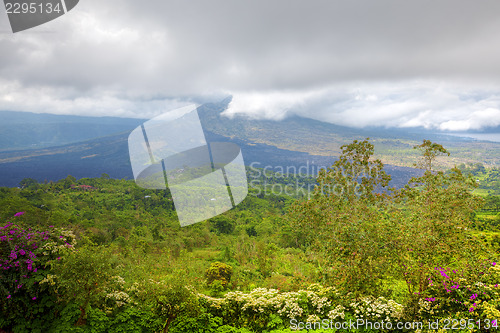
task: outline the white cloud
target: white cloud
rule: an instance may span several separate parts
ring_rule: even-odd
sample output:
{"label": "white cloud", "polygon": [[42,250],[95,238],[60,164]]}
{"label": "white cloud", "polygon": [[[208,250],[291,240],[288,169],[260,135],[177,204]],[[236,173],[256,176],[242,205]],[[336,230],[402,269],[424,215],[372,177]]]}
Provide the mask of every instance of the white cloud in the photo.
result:
{"label": "white cloud", "polygon": [[293,91],[291,92],[268,92],[262,93],[254,92],[232,93],[233,98],[228,108],[223,114],[230,117],[243,114],[251,117],[277,120],[281,120],[295,110],[299,109],[318,94],[314,92]]}
{"label": "white cloud", "polygon": [[433,129],[456,131],[476,130],[500,125],[500,87],[482,87],[478,90],[472,90],[463,85],[445,84],[441,82],[419,81],[418,82],[374,83],[368,84],[364,83],[332,86],[321,89],[304,91],[247,93],[243,92],[234,93],[233,99],[226,113],[230,115],[243,113],[256,117],[262,117],[270,119],[279,119],[292,114],[328,121],[335,124],[353,127],[381,126],[392,127],[422,127]]}
{"label": "white cloud", "polygon": [[188,101],[179,99],[143,99],[119,97],[119,94],[108,94],[92,93],[84,95],[77,95],[75,98],[75,93],[73,89],[63,89],[43,87],[25,87],[20,90],[20,84],[16,83],[7,82],[0,80],[0,103],[2,106],[2,110],[15,111],[22,111],[38,113],[71,114],[90,116],[108,116],[141,118],[148,119],[163,113],[189,104]]}
{"label": "white cloud", "polygon": [[487,109],[479,110],[473,112],[465,117],[465,119],[455,120],[451,120],[444,122],[440,124],[439,128],[443,130],[460,131],[477,130],[489,127],[495,127],[500,125],[500,109],[488,108]]}

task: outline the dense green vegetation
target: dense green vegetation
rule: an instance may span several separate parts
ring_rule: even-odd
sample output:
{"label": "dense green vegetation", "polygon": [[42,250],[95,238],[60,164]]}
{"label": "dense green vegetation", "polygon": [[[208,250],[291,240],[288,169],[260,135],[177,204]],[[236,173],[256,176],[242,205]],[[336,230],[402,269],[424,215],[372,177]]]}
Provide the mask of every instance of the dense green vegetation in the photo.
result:
{"label": "dense green vegetation", "polygon": [[[306,322],[317,327],[358,320],[392,323],[392,331],[405,331],[396,327],[397,322],[421,322],[427,325],[437,319],[456,320],[459,328],[494,326],[500,317],[500,268],[497,264],[500,239],[497,234],[500,208],[498,170],[465,164],[445,172],[433,171],[435,159],[448,152],[441,146],[427,141],[417,147],[424,159],[420,164],[426,172],[399,190],[387,189],[388,177],[380,160],[373,160],[374,147],[367,140],[343,146],[341,158],[330,168],[321,172],[316,180],[249,170],[249,180],[255,180],[247,198],[234,209],[204,222],[180,228],[169,192],[142,189],[132,181],[111,179],[106,175],[78,180],[71,176],[56,182],[41,184],[32,179],[24,179],[18,188],[0,188],[0,328],[8,332],[289,332]],[[309,196],[296,191],[281,191],[288,183],[292,188],[318,184]],[[376,326],[371,331],[383,330]]]}

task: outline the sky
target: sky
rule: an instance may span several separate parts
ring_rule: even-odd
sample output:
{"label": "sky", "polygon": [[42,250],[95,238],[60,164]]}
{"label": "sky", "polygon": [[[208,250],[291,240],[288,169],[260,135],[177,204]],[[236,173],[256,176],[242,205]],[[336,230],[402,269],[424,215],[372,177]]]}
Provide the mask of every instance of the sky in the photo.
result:
{"label": "sky", "polygon": [[223,0],[155,0],[141,1],[119,0],[82,0],[74,9],[55,21],[13,35],[4,9],[0,9],[0,110],[23,111],[44,113],[150,118],[187,104],[218,101],[232,94],[233,100],[225,113],[230,116],[243,113],[253,117],[279,120],[291,115],[298,115],[347,126],[423,127],[443,131],[487,130],[500,126],[500,2],[496,0],[468,1],[388,0],[299,0],[245,1]]}

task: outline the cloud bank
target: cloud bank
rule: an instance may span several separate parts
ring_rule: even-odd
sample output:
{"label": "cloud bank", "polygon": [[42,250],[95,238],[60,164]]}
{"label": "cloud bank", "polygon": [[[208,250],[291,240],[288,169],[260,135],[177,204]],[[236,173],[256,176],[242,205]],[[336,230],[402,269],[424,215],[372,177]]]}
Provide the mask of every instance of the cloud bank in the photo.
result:
{"label": "cloud bank", "polygon": [[426,0],[400,2],[396,0],[362,1],[285,0],[240,2],[221,0],[180,2],[151,0],[146,3],[128,0],[85,0],[68,14],[43,26],[16,34],[10,32],[5,11],[0,12],[0,110],[150,118],[167,110],[190,103],[216,100],[230,94],[234,97],[228,114],[245,113],[258,117],[277,119],[295,114],[349,126],[421,126],[443,130],[467,130],[499,125],[500,67],[499,21],[500,1],[486,0],[480,4],[445,0],[438,2]]}
{"label": "cloud bank", "polygon": [[461,86],[425,81],[427,82],[411,82],[367,84],[354,84],[329,87],[317,90],[261,93],[251,92],[240,92],[235,94],[226,115],[245,114],[255,117],[264,117],[268,119],[281,119],[290,115],[298,115],[325,121],[340,125],[359,128],[371,126],[394,127],[418,127],[446,131],[462,131],[486,129],[500,125],[500,92],[496,90],[491,91],[485,87],[474,90]]}

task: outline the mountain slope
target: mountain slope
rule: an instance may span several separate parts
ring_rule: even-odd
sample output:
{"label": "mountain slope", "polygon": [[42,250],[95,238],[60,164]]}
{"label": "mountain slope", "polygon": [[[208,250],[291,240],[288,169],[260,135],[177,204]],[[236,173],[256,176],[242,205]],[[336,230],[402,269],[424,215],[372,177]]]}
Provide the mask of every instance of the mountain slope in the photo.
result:
{"label": "mountain slope", "polygon": [[[80,178],[89,177],[98,177],[105,173],[114,178],[133,178],[128,152],[128,133],[123,133],[118,135],[90,140],[86,142],[42,149],[0,152],[0,186],[15,187],[23,178],[34,178],[41,182],[58,180],[70,175]],[[241,147],[246,165],[255,168],[267,168],[271,171],[277,172],[289,166],[292,173],[300,172],[313,175],[322,167],[329,167],[334,161],[335,157],[313,155],[306,153],[281,149],[264,144],[252,144],[236,138],[231,139],[208,131],[206,133],[207,140],[213,142],[228,141],[236,143]],[[392,186],[399,187],[405,185],[409,178],[418,174],[418,170],[402,167],[387,165],[385,170],[393,176]]]}
{"label": "mountain slope", "polygon": [[[418,152],[411,148],[425,138],[441,143],[452,152],[452,157],[441,160],[442,166],[450,166],[464,162],[482,162],[490,165],[500,161],[500,144],[496,143],[475,141],[450,136],[425,133],[411,133],[401,130],[373,129],[359,130],[299,117],[291,117],[281,121],[259,120],[236,116],[231,119],[221,114],[227,107],[229,100],[219,103],[202,105],[198,110],[208,141],[231,141],[237,143],[242,149],[246,165],[252,165],[261,168],[268,166],[270,170],[280,171],[279,168],[308,166],[309,174],[315,174],[319,167],[330,166],[339,154],[341,145],[349,143],[356,139],[370,138],[375,147],[376,157],[382,159],[394,179],[393,186],[402,186],[409,177],[418,174],[417,170],[410,168],[418,157]],[[115,178],[133,178],[128,153],[127,138],[131,130],[144,121],[137,119],[97,118],[45,115],[33,115],[34,119],[28,120],[29,114],[17,115],[4,113],[9,124],[18,124],[18,134],[11,139],[18,142],[33,140],[32,132],[27,132],[22,126],[26,121],[28,128],[35,126],[36,121],[40,121],[39,126],[46,129],[53,124],[73,124],[82,128],[95,128],[97,122],[101,121],[99,134],[113,131],[120,128],[127,128],[122,133],[59,146],[25,150],[26,146],[22,146],[24,150],[0,151],[0,185],[16,187],[23,178],[31,177],[40,181],[61,179],[70,174],[78,178],[87,177],[98,177],[104,172]],[[65,139],[74,140],[78,135],[65,135]],[[6,146],[4,139],[0,136],[0,145]],[[54,145],[56,136],[52,133],[51,141]],[[90,132],[86,135],[97,135]]]}
{"label": "mountain slope", "polygon": [[421,144],[423,139],[427,139],[441,144],[451,152],[451,158],[440,158],[437,164],[445,169],[461,163],[483,163],[488,166],[500,165],[500,143],[480,141],[450,135],[429,133],[429,131],[379,128],[357,129],[336,125],[315,120],[296,116],[279,121],[267,120],[258,120],[243,116],[226,117],[223,112],[227,107],[229,99],[222,103],[216,104],[206,104],[199,108],[199,113],[204,127],[215,133],[229,137],[236,137],[249,142],[261,143],[288,150],[306,152],[314,155],[331,156],[338,156],[341,151],[340,147],[355,140],[360,140],[370,137],[372,142],[375,146],[375,157],[381,159],[384,163],[402,166],[411,167],[418,157],[420,153],[412,148],[416,145]]}

